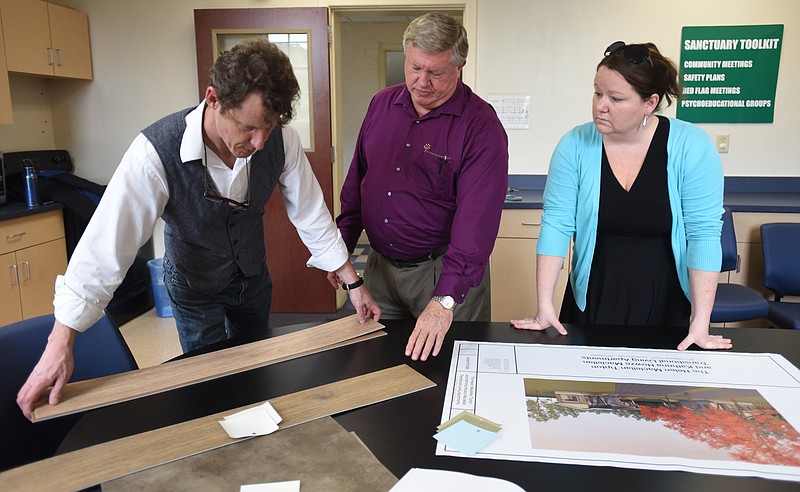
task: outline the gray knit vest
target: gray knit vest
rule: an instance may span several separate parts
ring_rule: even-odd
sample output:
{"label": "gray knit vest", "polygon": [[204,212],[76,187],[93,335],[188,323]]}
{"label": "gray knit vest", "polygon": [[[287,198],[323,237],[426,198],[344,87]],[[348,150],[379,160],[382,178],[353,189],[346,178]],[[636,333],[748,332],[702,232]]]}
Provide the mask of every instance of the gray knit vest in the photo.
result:
{"label": "gray knit vest", "polygon": [[281,128],[277,128],[271,134],[262,150],[254,153],[249,164],[250,180],[249,209],[235,208],[225,203],[211,201],[203,196],[205,189],[205,171],[201,160],[181,162],[180,147],[186,126],[185,117],[194,107],[164,117],[141,132],[152,143],[162,162],[166,174],[169,192],[169,199],[162,217],[165,222],[165,256],[186,279],[192,289],[206,295],[218,294],[240,272],[249,277],[262,273],[266,267],[263,217],[265,204],[275,188],[285,163],[285,157]]}

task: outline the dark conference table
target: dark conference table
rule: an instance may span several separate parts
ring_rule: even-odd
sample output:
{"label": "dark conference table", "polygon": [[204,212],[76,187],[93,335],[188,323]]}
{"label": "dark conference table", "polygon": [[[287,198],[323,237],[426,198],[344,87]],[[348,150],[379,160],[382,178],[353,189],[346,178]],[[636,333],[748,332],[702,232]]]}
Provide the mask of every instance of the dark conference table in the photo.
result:
{"label": "dark conference table", "polygon": [[[587,490],[710,491],[715,490],[764,492],[798,490],[798,483],[763,479],[618,468],[436,456],[435,428],[440,422],[454,340],[671,349],[682,340],[686,330],[648,327],[587,327],[568,325],[569,336],[561,336],[551,329],[544,332],[519,331],[504,323],[453,323],[440,355],[425,362],[413,362],[402,353],[414,321],[385,321],[387,336],[319,353],[149,397],[87,412],[63,442],[60,453],[173,424],[405,363],[436,383],[436,387],[338,415],[334,418],[347,430],[355,432],[377,458],[398,478],[414,467],[452,470],[509,480],[528,490]],[[800,331],[773,329],[716,328],[711,332],[732,337],[736,352],[779,353],[800,368]],[[274,335],[302,327],[275,329]],[[231,345],[224,343],[215,348]]]}

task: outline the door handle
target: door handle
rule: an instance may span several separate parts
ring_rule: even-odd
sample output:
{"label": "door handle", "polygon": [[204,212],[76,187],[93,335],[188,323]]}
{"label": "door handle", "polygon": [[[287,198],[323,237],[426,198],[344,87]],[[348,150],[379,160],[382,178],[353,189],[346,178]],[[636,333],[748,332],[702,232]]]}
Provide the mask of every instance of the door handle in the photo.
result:
{"label": "door handle", "polygon": [[54,57],[53,50],[50,46],[48,49],[47,47],[49,57],[49,61],[48,65],[54,65]]}
{"label": "door handle", "polygon": [[29,281],[31,278],[31,272],[30,265],[28,261],[23,261],[22,264],[24,266],[25,272],[25,276],[24,281]]}
{"label": "door handle", "polygon": [[7,236],[7,240],[11,240],[16,238],[24,236],[27,233],[23,231],[23,232],[16,233],[8,235]]}
{"label": "door handle", "polygon": [[63,66],[63,53],[62,49],[56,49],[56,52],[58,53],[58,57],[59,63],[58,61],[58,66]]}
{"label": "door handle", "polygon": [[541,221],[539,222],[522,222],[521,225],[524,226],[540,226],[542,225]]}
{"label": "door handle", "polygon": [[18,272],[17,265],[13,264],[14,265],[10,265],[10,270],[12,274],[11,285],[18,285],[19,283],[19,277]]}

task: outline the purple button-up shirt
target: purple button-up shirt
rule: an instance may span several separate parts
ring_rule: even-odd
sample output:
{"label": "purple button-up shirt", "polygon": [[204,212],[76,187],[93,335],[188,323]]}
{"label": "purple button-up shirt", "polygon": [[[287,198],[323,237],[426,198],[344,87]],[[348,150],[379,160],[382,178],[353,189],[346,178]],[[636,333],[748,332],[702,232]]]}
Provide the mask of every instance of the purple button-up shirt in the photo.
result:
{"label": "purple button-up shirt", "polygon": [[463,302],[469,289],[480,284],[497,234],[508,181],[508,145],[505,131],[491,106],[458,81],[456,90],[448,101],[421,117],[417,114],[405,85],[401,84],[384,89],[374,96],[360,130],[353,159],[341,193],[341,213],[336,222],[351,253],[363,229],[368,233],[372,249],[386,256],[405,259],[417,258],[448,245],[443,261],[443,269],[433,295],[450,295],[459,303]]}

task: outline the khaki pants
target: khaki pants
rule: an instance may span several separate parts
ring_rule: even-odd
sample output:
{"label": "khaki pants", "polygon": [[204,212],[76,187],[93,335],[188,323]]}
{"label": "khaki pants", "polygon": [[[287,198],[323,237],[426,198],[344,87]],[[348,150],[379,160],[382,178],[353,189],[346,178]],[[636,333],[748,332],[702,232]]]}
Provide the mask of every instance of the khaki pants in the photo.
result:
{"label": "khaki pants", "polygon": [[[364,276],[367,289],[380,307],[382,312],[381,319],[417,319],[430,301],[442,270],[442,257],[420,263],[414,266],[398,267],[388,261],[380,254],[371,249],[368,256]],[[469,290],[465,302],[456,306],[454,313],[454,321],[490,321],[491,317],[489,268],[488,264],[481,284]]]}

